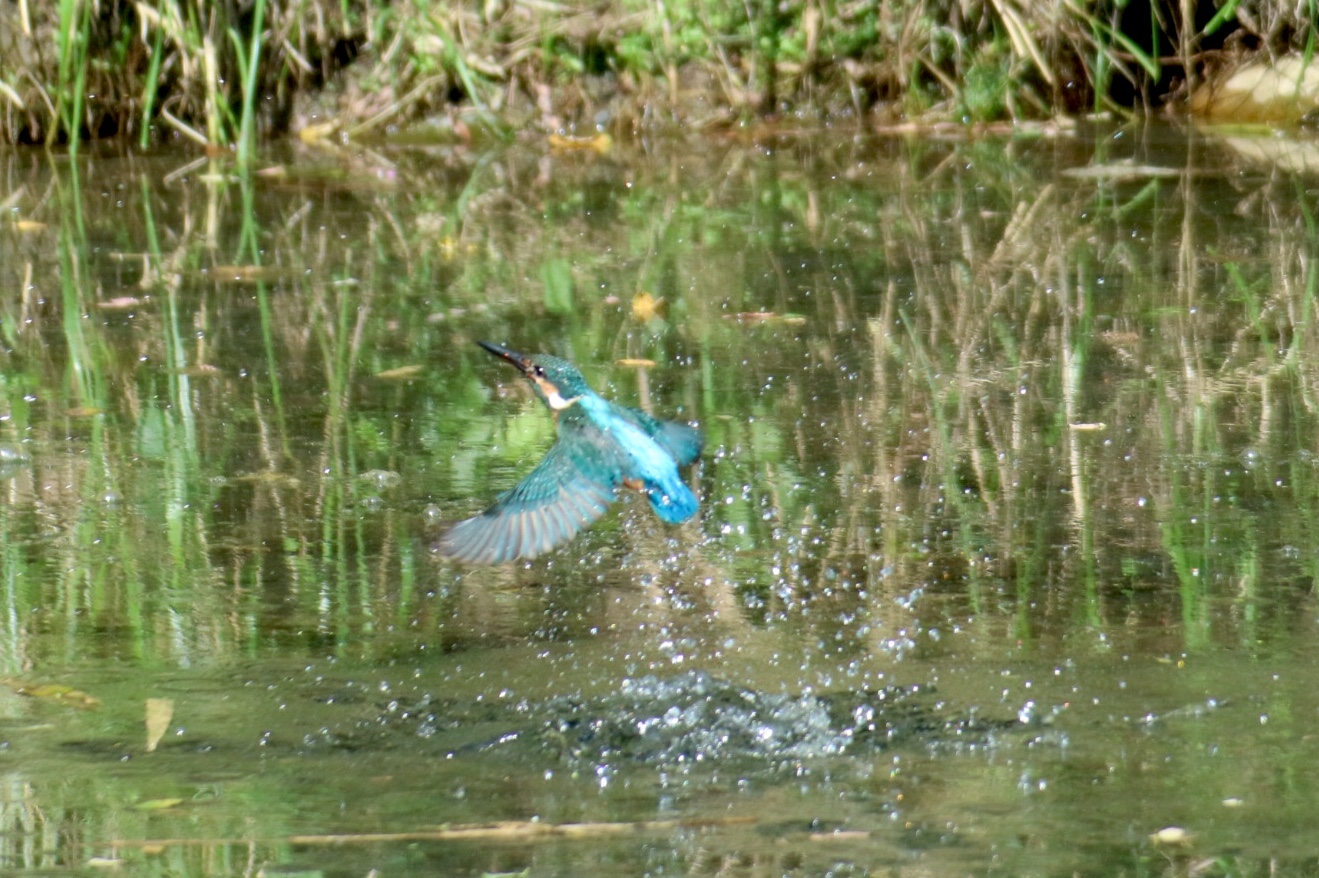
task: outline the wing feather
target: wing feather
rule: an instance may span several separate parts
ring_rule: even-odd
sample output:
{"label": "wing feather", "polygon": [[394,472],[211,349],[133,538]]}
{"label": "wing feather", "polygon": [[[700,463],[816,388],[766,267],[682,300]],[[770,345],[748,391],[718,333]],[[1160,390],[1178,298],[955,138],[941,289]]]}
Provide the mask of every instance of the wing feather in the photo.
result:
{"label": "wing feather", "polygon": [[561,417],[559,438],[538,465],[516,486],[479,515],[457,523],[442,536],[437,547],[441,553],[471,564],[495,564],[536,557],[564,543],[602,516],[614,500],[622,477],[618,462],[590,441],[588,425],[573,418]]}

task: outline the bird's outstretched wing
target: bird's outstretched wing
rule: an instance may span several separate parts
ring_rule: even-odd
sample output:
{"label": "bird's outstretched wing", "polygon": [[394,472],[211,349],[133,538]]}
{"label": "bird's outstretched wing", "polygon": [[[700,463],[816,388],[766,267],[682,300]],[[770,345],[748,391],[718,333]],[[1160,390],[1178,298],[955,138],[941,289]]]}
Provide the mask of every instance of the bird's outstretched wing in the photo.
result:
{"label": "bird's outstretched wing", "polygon": [[700,431],[686,424],[675,421],[660,420],[640,409],[616,404],[616,408],[633,423],[645,432],[666,452],[673,458],[679,467],[686,466],[694,462],[700,455],[704,443]]}
{"label": "bird's outstretched wing", "polygon": [[495,564],[536,557],[563,543],[599,518],[615,499],[621,475],[617,462],[598,452],[593,445],[576,436],[577,426],[566,419],[561,420],[559,438],[533,471],[483,513],[455,524],[440,540],[437,547],[441,553],[471,564]]}

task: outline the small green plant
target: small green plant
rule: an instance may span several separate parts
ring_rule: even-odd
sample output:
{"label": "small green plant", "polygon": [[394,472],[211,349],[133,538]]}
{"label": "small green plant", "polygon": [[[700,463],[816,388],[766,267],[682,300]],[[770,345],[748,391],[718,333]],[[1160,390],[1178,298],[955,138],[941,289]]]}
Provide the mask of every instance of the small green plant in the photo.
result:
{"label": "small green plant", "polygon": [[239,61],[238,66],[241,79],[241,114],[237,135],[237,152],[239,164],[245,166],[249,164],[256,145],[255,99],[260,85],[259,67],[262,55],[261,51],[266,0],[256,0],[253,12],[253,22],[247,44],[235,28],[230,27],[229,34]]}
{"label": "small green plant", "polygon": [[65,132],[71,153],[76,154],[81,132],[84,94],[89,61],[91,6],[83,0],[61,0],[59,8],[57,52],[59,59],[58,82],[56,92],[55,122]]}
{"label": "small green plant", "polygon": [[991,45],[982,48],[966,71],[960,97],[963,117],[969,121],[982,122],[994,121],[1005,117],[1008,108],[1007,97],[1014,84],[1011,72],[1012,60],[999,46]]}

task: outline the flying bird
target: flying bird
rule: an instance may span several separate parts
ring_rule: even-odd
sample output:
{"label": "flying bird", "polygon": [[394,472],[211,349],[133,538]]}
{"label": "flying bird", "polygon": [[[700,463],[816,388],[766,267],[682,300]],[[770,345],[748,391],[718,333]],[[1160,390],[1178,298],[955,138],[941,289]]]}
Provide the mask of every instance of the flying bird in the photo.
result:
{"label": "flying bird", "polygon": [[694,462],[702,450],[701,432],[686,424],[656,419],[643,411],[611,402],[592,391],[579,370],[563,358],[543,354],[525,355],[490,342],[478,342],[486,350],[516,367],[555,416],[558,438],[535,468],[484,512],[455,524],[441,538],[436,549],[443,554],[471,564],[495,564],[536,557],[566,542],[602,516],[623,486],[644,492],[656,514],[666,523],[677,524],[690,519],[698,510],[698,500],[682,479],[678,469]]}

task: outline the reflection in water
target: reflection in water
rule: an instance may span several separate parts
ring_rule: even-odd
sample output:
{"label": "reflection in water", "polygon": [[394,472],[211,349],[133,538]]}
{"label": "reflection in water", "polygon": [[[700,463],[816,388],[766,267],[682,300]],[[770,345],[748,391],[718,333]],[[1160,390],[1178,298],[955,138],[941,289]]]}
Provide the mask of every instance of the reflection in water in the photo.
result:
{"label": "reflection in water", "polygon": [[[98,712],[13,693],[0,706],[22,766],[10,779],[9,838],[0,858],[9,869],[43,866],[38,849],[81,864],[113,839],[191,838],[163,856],[175,869],[220,874],[198,851],[233,853],[224,840],[261,839],[263,862],[347,864],[288,854],[288,837],[506,819],[560,822],[739,817],[737,825],[567,846],[438,845],[423,854],[453,871],[675,872],[872,870],[918,859],[935,869],[1127,870],[1231,854],[1233,871],[1302,869],[1312,845],[1313,792],[1293,779],[1312,759],[1316,473],[1315,201],[1302,179],[1240,165],[1217,142],[1155,130],[1040,140],[936,142],[807,139],[610,155],[400,155],[389,187],[291,156],[284,174],[238,179],[219,161],[171,176],[183,160],[119,158],[52,166],[24,153],[7,157],[1,198],[15,218],[1,226],[0,561],[6,604],[0,662],[13,680],[63,683],[102,700]],[[669,529],[631,500],[563,548],[531,562],[468,571],[431,552],[437,527],[514,484],[554,441],[553,425],[513,374],[493,383],[475,338],[570,358],[607,397],[701,425],[707,449],[696,469],[700,516]],[[825,706],[910,685],[932,690],[931,714],[1012,730],[954,751],[919,733],[867,754],[784,750],[771,769],[746,757],[802,718],[842,735]],[[713,736],[680,773],[628,758],[565,759],[563,747],[479,748],[548,723],[569,703],[610,742],[657,733],[667,715],[626,695],[697,678],[753,706],[735,716],[675,694],[676,728]],[[173,698],[177,727],[148,758],[137,743],[144,697]],[[385,737],[365,733],[424,703],[450,711]],[[348,855],[361,874],[416,853],[377,847]],[[1161,851],[1148,835],[1169,824],[1195,833],[1190,850]],[[87,851],[63,840],[80,820]]]}

